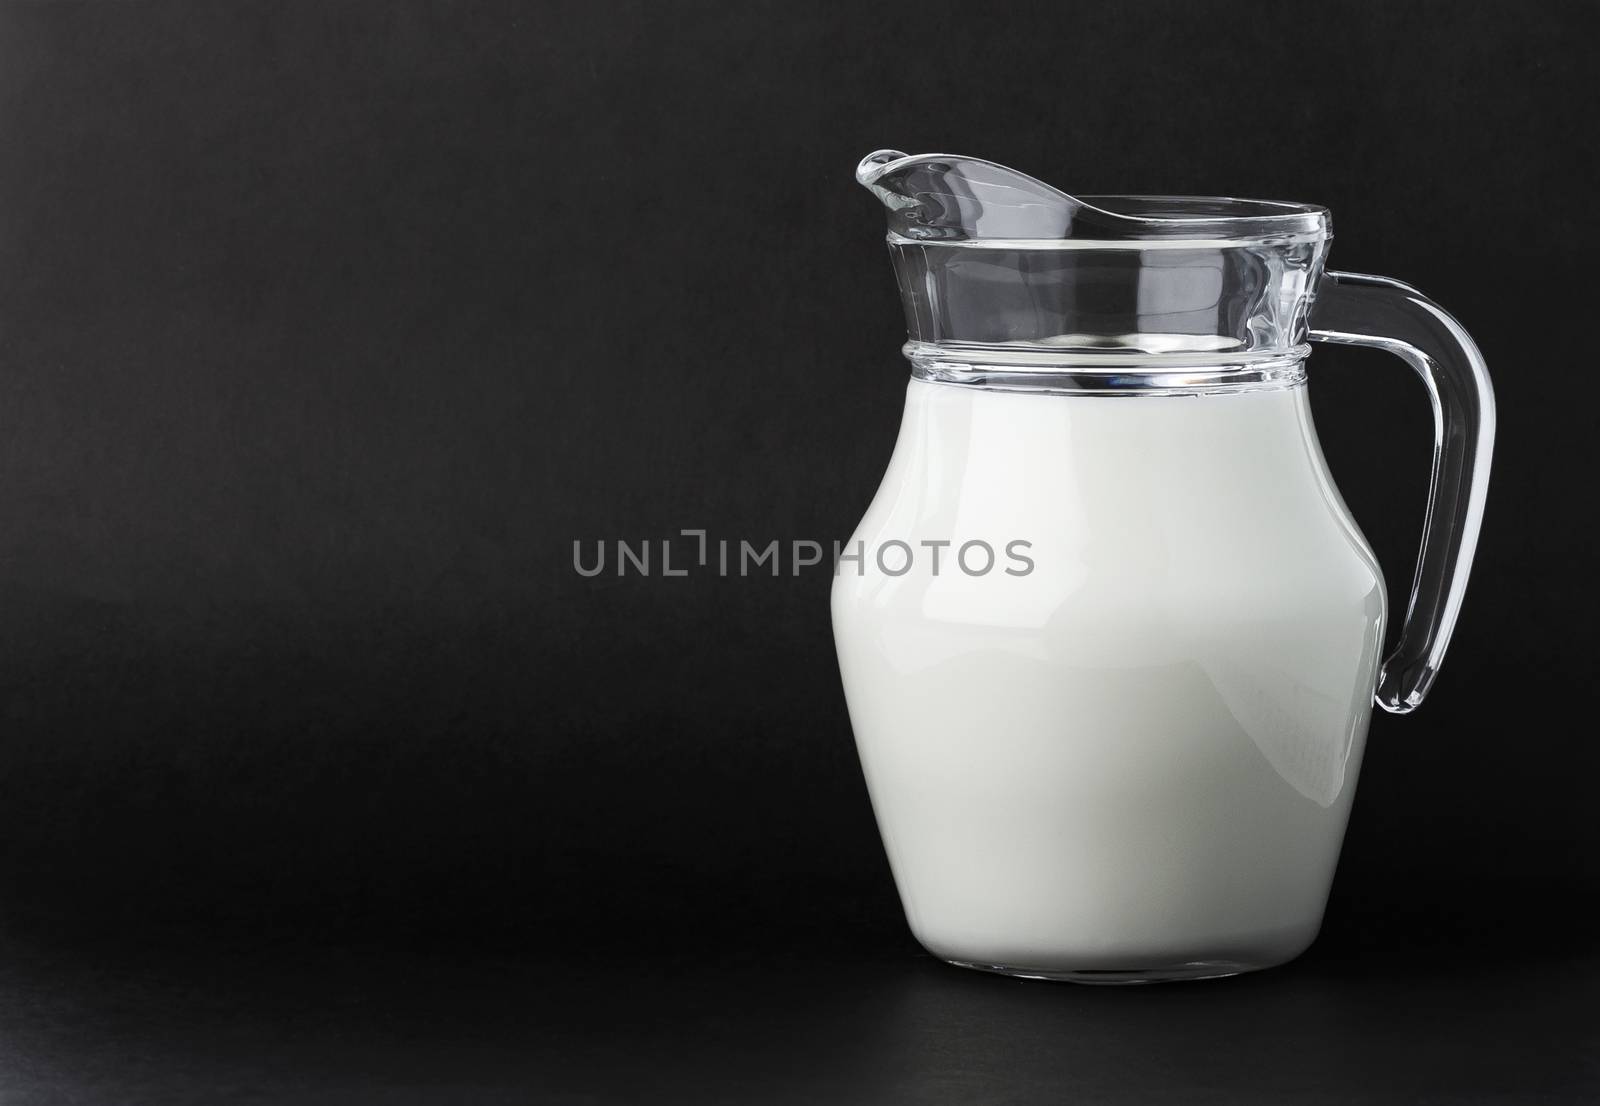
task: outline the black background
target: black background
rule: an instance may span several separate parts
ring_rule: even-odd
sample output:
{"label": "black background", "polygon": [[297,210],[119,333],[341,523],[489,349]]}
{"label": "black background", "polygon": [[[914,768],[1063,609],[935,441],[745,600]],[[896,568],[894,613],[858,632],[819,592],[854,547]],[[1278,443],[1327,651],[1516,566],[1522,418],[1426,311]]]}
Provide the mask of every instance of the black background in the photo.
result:
{"label": "black background", "polygon": [[[0,7],[0,911],[6,936],[0,1091],[21,1101],[350,1096],[381,1086],[386,1100],[638,1095],[714,1100],[1015,1100],[1033,1094],[1230,1101],[1252,1086],[1275,1099],[1350,1101],[1354,1072],[1411,1100],[1553,1100],[1597,1087],[1596,851],[1592,549],[1597,378],[1585,349],[1595,301],[1595,83],[1586,4],[435,4],[12,4]],[[1377,716],[1323,940],[1297,965],[1247,981],[1116,994],[988,980],[931,965],[906,935],[856,763],[831,646],[825,570],[793,577],[579,578],[571,543],[668,538],[687,526],[750,541],[846,538],[882,475],[903,401],[902,324],[875,202],[850,179],[856,160],[880,146],[988,156],[1079,192],[1238,194],[1322,203],[1334,210],[1333,266],[1404,278],[1449,307],[1477,338],[1497,379],[1500,426],[1489,513],[1456,643],[1430,699],[1413,717]],[[1323,450],[1403,605],[1425,494],[1432,425],[1424,392],[1403,365],[1376,353],[1321,348],[1311,366]]]}

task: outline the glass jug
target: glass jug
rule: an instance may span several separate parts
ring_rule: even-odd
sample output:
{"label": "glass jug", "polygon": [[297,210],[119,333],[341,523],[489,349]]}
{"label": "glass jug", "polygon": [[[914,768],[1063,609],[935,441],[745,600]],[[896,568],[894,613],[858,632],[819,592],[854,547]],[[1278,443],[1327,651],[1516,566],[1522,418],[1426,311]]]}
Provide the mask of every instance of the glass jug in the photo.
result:
{"label": "glass jug", "polygon": [[[1372,703],[1405,714],[1425,698],[1456,622],[1483,511],[1493,436],[1493,397],[1482,357],[1462,327],[1424,296],[1396,280],[1323,270],[1331,229],[1326,209],[1300,204],[1196,197],[1073,197],[1021,173],[975,158],[880,151],[862,161],[856,176],[888,209],[888,242],[908,322],[911,376],[900,434],[880,489],[839,561],[831,603],[842,679],[870,797],[911,930],[929,952],[954,964],[1031,977],[1110,983],[1209,977],[1278,965],[1307,948],[1321,923],[1362,756]],[[1380,569],[1327,472],[1310,417],[1304,376],[1308,341],[1382,347],[1412,365],[1428,388],[1436,418],[1435,460],[1419,560],[1399,644],[1381,661],[1387,596]]]}

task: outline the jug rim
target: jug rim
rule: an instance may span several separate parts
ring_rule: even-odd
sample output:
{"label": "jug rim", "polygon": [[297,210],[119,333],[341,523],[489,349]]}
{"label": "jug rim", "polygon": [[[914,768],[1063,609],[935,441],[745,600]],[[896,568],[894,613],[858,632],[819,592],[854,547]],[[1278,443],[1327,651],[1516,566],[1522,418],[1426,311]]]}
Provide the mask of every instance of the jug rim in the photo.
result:
{"label": "jug rim", "polygon": [[[1331,211],[1319,204],[1217,195],[1072,194],[999,163],[963,155],[936,153],[910,155],[887,149],[868,154],[856,167],[856,181],[880,197],[891,212],[890,242],[932,244],[971,248],[1042,249],[1098,249],[1199,248],[1253,244],[1283,244],[1331,239]],[[996,201],[1015,212],[1056,212],[1055,219],[1027,218],[1024,233],[985,234],[969,223],[972,215]],[[964,217],[935,226],[895,217],[921,207],[924,199],[943,201],[945,214],[953,211],[948,202],[955,200]]]}

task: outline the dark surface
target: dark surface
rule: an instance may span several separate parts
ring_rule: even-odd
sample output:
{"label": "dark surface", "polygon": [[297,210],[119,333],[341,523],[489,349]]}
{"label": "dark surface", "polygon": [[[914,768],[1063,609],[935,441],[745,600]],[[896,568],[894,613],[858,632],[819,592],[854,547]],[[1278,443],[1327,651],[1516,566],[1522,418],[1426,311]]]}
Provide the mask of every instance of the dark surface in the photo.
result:
{"label": "dark surface", "polygon": [[1592,1013],[1600,956],[1578,952],[1558,933],[1520,934],[1525,946],[1448,939],[1408,951],[1394,943],[1336,956],[1322,947],[1288,967],[1232,980],[1133,988],[1084,987],[1010,980],[947,967],[900,943],[822,936],[798,946],[791,934],[745,945],[613,944],[492,954],[462,946],[452,949],[141,949],[6,950],[0,977],[0,1099],[7,1103],[469,1103],[530,1102],[840,1103],[1021,1102],[1144,1103],[1586,1103],[1600,1095],[1600,1031]]}
{"label": "dark surface", "polygon": [[[1587,715],[1595,665],[1593,370],[1595,89],[1586,4],[1024,4],[1007,6],[403,2],[0,4],[0,855],[5,1101],[288,1100],[517,1098],[613,1098],[894,1099],[1270,1100],[1593,1101],[1595,1040],[1600,750]],[[1028,986],[937,969],[909,948],[850,742],[828,631],[826,576],[579,579],[571,542],[666,537],[693,526],[733,540],[843,539],[878,482],[900,411],[902,326],[875,203],[849,179],[857,158],[883,145],[991,156],[1080,192],[1243,194],[1328,204],[1335,214],[1333,265],[1411,280],[1465,322],[1497,374],[1501,428],[1484,542],[1451,657],[1422,712],[1375,719],[1326,934],[1307,962],[1255,980],[1114,993]],[[1410,579],[1431,438],[1426,396],[1396,360],[1327,348],[1312,360],[1313,405],[1329,465],[1397,589]]]}

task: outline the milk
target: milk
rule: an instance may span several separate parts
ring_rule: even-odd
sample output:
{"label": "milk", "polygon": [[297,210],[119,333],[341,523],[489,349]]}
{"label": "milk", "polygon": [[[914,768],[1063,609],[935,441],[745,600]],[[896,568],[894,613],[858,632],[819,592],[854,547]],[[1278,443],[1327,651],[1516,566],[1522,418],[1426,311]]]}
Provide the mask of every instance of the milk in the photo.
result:
{"label": "milk", "polygon": [[[833,588],[833,615],[844,689],[874,810],[912,932],[931,953],[952,962],[1031,976],[1125,980],[1223,974],[1282,962],[1306,948],[1318,930],[1359,771],[1386,612],[1381,572],[1330,480],[1312,429],[1304,385],[1230,394],[1115,397],[1005,392],[912,379],[900,435],[881,487],[854,536],[869,555],[842,567]],[[976,575],[920,555],[902,575],[888,575],[870,554],[880,544],[983,540],[1000,553],[993,570]],[[1032,571],[1013,575],[1005,547],[1023,541]]]}

